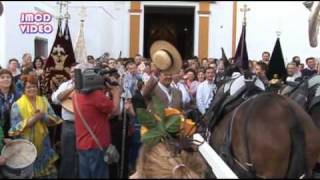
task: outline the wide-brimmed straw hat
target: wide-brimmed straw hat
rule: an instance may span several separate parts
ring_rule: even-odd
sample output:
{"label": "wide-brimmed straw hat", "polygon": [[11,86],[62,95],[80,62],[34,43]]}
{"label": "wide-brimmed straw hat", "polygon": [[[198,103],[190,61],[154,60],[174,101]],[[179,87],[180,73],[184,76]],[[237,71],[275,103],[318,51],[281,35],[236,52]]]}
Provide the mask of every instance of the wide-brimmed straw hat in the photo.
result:
{"label": "wide-brimmed straw hat", "polygon": [[74,110],[72,101],[73,91],[65,100],[61,102],[62,107],[71,112],[74,113]]}
{"label": "wide-brimmed straw hat", "polygon": [[162,72],[174,74],[179,73],[182,67],[182,60],[181,56],[178,51],[173,45],[166,41],[162,40],[158,40],[153,43],[150,49],[150,56],[154,65]]}

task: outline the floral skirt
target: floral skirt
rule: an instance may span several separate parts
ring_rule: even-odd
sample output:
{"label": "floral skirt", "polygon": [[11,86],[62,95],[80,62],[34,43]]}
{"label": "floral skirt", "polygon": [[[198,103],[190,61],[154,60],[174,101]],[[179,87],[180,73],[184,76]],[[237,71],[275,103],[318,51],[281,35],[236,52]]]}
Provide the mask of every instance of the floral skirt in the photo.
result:
{"label": "floral skirt", "polygon": [[34,176],[35,178],[42,177],[49,177],[56,176],[57,174],[57,169],[55,165],[55,163],[59,158],[58,154],[51,148],[50,143],[49,136],[47,136],[44,141],[44,146],[41,152],[38,154],[36,159],[33,165],[34,172]]}

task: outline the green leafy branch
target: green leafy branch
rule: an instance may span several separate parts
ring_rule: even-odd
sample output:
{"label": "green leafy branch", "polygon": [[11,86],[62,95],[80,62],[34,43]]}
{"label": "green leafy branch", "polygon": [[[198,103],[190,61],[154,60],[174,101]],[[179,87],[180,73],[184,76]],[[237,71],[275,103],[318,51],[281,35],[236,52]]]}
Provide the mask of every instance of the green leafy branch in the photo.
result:
{"label": "green leafy branch", "polygon": [[180,127],[180,121],[181,117],[179,115],[165,116],[165,107],[158,97],[153,97],[152,104],[153,102],[153,111],[149,112],[146,109],[140,108],[137,109],[137,114],[138,120],[142,126],[143,125],[144,126],[149,130],[142,136],[141,141],[144,143],[148,145],[154,145],[158,143],[163,139],[168,138],[173,134],[177,133],[179,131]]}

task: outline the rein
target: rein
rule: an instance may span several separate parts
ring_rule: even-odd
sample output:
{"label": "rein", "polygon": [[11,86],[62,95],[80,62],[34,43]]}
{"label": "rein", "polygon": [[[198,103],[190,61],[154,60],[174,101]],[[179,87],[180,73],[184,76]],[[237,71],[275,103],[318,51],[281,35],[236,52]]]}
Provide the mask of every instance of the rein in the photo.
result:
{"label": "rein", "polygon": [[302,81],[298,83],[287,95],[287,96],[291,96],[293,92],[294,93],[305,81]]}
{"label": "rein", "polygon": [[[249,153],[249,149],[247,139],[248,141],[247,135],[248,137],[247,130],[247,129],[249,118],[246,118],[245,121],[245,133],[246,155],[247,163],[246,161],[244,166],[232,153],[232,158],[235,163],[243,170],[250,173],[252,175],[254,175],[254,177],[258,177],[257,176],[254,169],[252,169],[253,165],[253,163],[251,163],[251,159]],[[258,96],[259,95],[255,95],[250,97],[240,104],[235,110],[232,115],[232,118],[228,127],[228,131],[225,138],[226,140],[225,145],[226,143],[226,147],[224,148],[229,148],[232,152],[232,134],[234,121],[239,109],[245,104],[252,99]],[[253,109],[254,108],[250,108],[251,112]],[[251,106],[253,106],[252,104],[251,102]]]}

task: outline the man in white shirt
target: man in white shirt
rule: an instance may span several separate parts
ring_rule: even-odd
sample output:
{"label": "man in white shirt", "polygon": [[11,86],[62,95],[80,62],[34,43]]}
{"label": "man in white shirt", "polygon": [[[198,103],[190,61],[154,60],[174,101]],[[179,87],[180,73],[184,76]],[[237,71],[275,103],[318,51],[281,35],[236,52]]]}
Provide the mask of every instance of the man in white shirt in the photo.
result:
{"label": "man in white shirt", "polygon": [[137,70],[139,74],[142,74],[144,72],[145,64],[143,61],[143,57],[139,54],[136,54],[135,59],[134,60],[137,67]]}
{"label": "man in white shirt", "polygon": [[173,87],[181,91],[182,95],[183,110],[186,111],[188,111],[188,107],[187,107],[191,100],[191,98],[188,92],[187,88],[185,84],[181,82],[182,76],[181,78],[181,74],[180,72],[178,73],[173,75],[172,78],[171,87]]}
{"label": "man in white shirt", "polygon": [[287,73],[288,75],[286,81],[289,82],[294,82],[298,80],[302,80],[302,75],[297,66],[296,63],[292,62],[291,62],[287,64]]}
{"label": "man in white shirt", "polygon": [[146,83],[149,79],[152,74],[151,68],[151,64],[147,63],[145,65],[144,72],[142,76],[142,79],[145,84],[146,84]]}
{"label": "man in white shirt", "polygon": [[[63,107],[62,108],[62,118],[64,121],[62,126],[61,139],[61,163],[59,173],[59,178],[78,178],[78,159],[76,149],[76,140],[74,122],[74,113],[70,111]],[[74,75],[75,63],[71,68],[70,73],[71,79],[61,84],[57,90],[52,94],[52,102],[56,104],[60,104],[64,101],[70,96],[74,89]]]}
{"label": "man in white shirt", "polygon": [[215,86],[214,81],[215,75],[214,68],[210,67],[208,67],[205,72],[206,76],[206,80],[205,81],[198,85],[196,96],[196,102],[198,110],[200,111],[202,115],[204,115],[207,108],[208,108],[211,101],[214,98],[216,90],[216,84]]}

